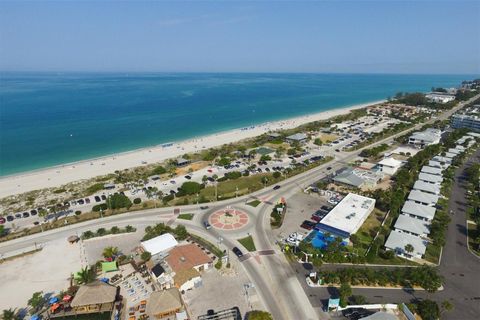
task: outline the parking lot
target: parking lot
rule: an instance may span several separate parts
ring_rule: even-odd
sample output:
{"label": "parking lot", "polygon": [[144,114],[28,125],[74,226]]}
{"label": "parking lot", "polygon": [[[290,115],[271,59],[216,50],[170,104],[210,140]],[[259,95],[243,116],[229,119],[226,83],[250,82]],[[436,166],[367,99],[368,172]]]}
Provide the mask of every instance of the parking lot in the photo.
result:
{"label": "parking lot", "polygon": [[[264,308],[255,289],[249,284],[249,280],[238,260],[239,259],[231,259],[232,268],[219,271],[213,268],[202,273],[202,286],[186,292],[183,297],[189,311],[193,319],[197,319],[198,316],[207,314],[208,310],[220,311],[234,307],[238,307],[243,315],[250,310],[263,310]],[[245,293],[248,292],[248,297]]]}
{"label": "parking lot", "polygon": [[131,254],[134,250],[139,244],[144,234],[143,230],[137,230],[136,232],[102,236],[103,237],[94,238],[82,241],[85,249],[85,256],[89,264],[93,264],[97,261],[103,259],[103,255],[102,255],[104,248],[112,246],[113,247],[117,247],[122,254],[127,255]]}
{"label": "parking lot", "polygon": [[305,238],[311,231],[301,227],[302,223],[306,220],[310,220],[314,225],[318,222],[312,219],[312,215],[323,207],[333,208],[332,204],[328,202],[329,198],[315,193],[308,194],[303,192],[300,192],[287,199],[287,213],[282,224],[281,228],[274,230],[274,233],[278,239],[282,241],[288,239],[289,235],[295,232]]}

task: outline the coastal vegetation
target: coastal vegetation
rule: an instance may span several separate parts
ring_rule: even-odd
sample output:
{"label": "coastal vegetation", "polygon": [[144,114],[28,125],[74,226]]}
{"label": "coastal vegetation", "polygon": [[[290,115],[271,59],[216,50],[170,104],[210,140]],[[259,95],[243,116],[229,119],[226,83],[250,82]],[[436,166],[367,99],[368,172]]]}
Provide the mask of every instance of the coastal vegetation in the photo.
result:
{"label": "coastal vegetation", "polygon": [[116,226],[114,226],[110,229],[100,228],[94,232],[89,230],[82,233],[81,238],[81,239],[85,240],[97,237],[106,236],[104,235],[114,234],[129,233],[136,232],[136,228],[130,225],[128,225],[124,228],[120,228]]}

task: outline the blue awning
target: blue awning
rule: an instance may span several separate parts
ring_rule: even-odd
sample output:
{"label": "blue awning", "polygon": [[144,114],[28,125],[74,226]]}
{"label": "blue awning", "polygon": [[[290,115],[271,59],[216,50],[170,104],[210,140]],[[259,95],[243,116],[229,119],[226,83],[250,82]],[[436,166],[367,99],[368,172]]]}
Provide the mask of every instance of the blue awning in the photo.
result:
{"label": "blue awning", "polygon": [[51,299],[50,297],[49,304],[53,304],[58,302],[60,300],[56,297],[52,297]]}

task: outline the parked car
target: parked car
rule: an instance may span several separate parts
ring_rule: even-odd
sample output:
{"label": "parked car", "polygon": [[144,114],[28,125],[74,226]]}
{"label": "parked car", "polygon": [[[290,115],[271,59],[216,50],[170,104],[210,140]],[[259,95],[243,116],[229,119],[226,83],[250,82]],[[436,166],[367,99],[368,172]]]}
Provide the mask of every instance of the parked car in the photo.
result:
{"label": "parked car", "polygon": [[279,185],[275,185],[273,188],[273,190],[277,190],[281,188],[281,186]]}
{"label": "parked car", "polygon": [[307,230],[311,230],[315,227],[316,223],[312,221],[308,220],[307,220],[303,221],[303,222],[300,227],[305,229]]}
{"label": "parked car", "polygon": [[9,217],[8,215],[6,219],[8,219],[6,220],[10,222],[14,220],[15,219],[14,216],[9,215]]}
{"label": "parked car", "polygon": [[30,212],[31,215],[33,216],[37,215],[38,212],[36,211],[38,210],[32,209]]}
{"label": "parked car", "polygon": [[185,178],[186,179],[190,180],[192,177],[190,175],[186,175]]}
{"label": "parked car", "polygon": [[209,208],[208,206],[200,206],[200,207],[201,210],[205,210]]}
{"label": "parked car", "polygon": [[242,258],[243,254],[239,248],[235,247],[232,249],[232,250],[236,256],[240,258],[241,256]]}
{"label": "parked car", "polygon": [[212,227],[209,223],[209,222],[205,220],[203,223],[204,226],[206,230],[212,229],[210,228]]}
{"label": "parked car", "polygon": [[22,216],[24,217],[22,218],[26,218],[30,217],[30,216],[29,212],[23,212]]}
{"label": "parked car", "polygon": [[23,216],[19,213],[17,213],[16,215],[15,213],[15,218],[20,218]]}
{"label": "parked car", "polygon": [[96,202],[101,202],[101,198],[99,196],[95,196],[94,198]]}
{"label": "parked car", "polygon": [[6,219],[2,217],[0,217],[0,224],[5,224],[6,223]]}
{"label": "parked car", "polygon": [[106,200],[106,195],[101,195],[101,199],[103,200]]}
{"label": "parked car", "polygon": [[86,205],[87,204],[91,203],[90,202],[90,199],[89,198],[85,198]]}
{"label": "parked car", "polygon": [[331,170],[333,168],[329,166],[330,167],[325,168],[328,170]]}

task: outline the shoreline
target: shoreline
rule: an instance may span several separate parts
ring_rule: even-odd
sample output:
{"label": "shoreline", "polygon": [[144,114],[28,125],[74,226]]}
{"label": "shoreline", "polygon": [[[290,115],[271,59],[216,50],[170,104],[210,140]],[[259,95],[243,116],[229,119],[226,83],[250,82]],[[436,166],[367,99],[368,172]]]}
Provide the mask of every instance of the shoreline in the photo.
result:
{"label": "shoreline", "polygon": [[279,130],[291,129],[310,122],[328,119],[335,116],[346,114],[353,110],[385,102],[385,100],[381,100],[332,109],[290,118],[265,122],[246,127],[228,130],[189,139],[164,143],[123,152],[47,167],[4,176],[0,176],[0,198],[45,188],[57,187],[72,182],[91,178],[112,173],[117,170],[122,170],[156,163],[181,156],[186,153],[196,152],[258,136],[267,132]]}

